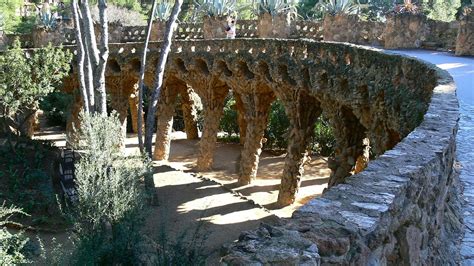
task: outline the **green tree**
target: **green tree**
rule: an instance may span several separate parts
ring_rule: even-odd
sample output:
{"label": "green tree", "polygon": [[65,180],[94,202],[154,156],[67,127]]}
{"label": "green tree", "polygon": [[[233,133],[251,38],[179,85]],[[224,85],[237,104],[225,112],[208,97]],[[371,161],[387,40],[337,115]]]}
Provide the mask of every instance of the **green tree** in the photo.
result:
{"label": "green tree", "polygon": [[25,134],[24,127],[25,123],[38,109],[39,101],[54,90],[55,86],[59,84],[70,69],[69,63],[72,57],[71,53],[60,48],[54,48],[50,45],[45,48],[36,50],[31,54],[22,50],[20,42],[15,40],[12,47],[0,56],[0,132],[6,133],[9,137],[13,133],[18,136]]}
{"label": "green tree", "polygon": [[456,19],[456,14],[458,11],[458,9],[461,5],[461,0],[423,0],[423,10],[427,13],[428,17],[434,20],[447,21],[452,21]]}

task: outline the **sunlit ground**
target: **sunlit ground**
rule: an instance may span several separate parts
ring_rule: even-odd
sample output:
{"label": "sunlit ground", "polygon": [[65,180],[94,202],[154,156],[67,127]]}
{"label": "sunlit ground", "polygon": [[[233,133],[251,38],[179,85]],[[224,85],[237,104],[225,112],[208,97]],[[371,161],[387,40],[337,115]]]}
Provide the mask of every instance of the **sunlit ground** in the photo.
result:
{"label": "sunlit ground", "polygon": [[[164,230],[170,239],[178,239],[182,236],[189,241],[203,242],[203,251],[209,254],[210,261],[215,262],[219,259],[219,250],[222,245],[233,241],[238,238],[241,232],[257,228],[261,222],[277,222],[277,217],[290,217],[294,210],[312,198],[320,195],[327,184],[330,171],[327,167],[326,158],[314,157],[305,167],[305,172],[295,204],[280,209],[273,206],[277,199],[281,175],[283,171],[285,155],[276,155],[269,152],[263,152],[260,159],[259,168],[256,180],[249,185],[237,188],[238,159],[242,146],[238,144],[222,143],[217,143],[212,171],[198,173],[193,171],[199,152],[199,140],[187,140],[184,132],[174,132],[169,161],[165,162],[154,162],[154,180],[157,201],[154,207],[148,210],[145,229],[147,236],[157,239]],[[47,139],[53,141],[55,145],[61,147],[65,147],[65,133],[52,130],[44,130],[36,135],[36,139]],[[128,134],[125,145],[127,154],[138,154],[138,147],[136,135]],[[211,180],[205,180],[197,176],[205,177]],[[252,201],[264,207],[257,206]]]}
{"label": "sunlit ground", "polygon": [[[321,194],[324,188],[326,188],[330,171],[327,167],[327,162],[326,158],[314,156],[305,166],[305,173],[302,179],[301,186],[296,199],[295,204],[281,209],[277,208],[274,204],[277,199],[281,174],[283,171],[285,154],[280,155],[265,151],[261,153],[257,178],[250,185],[238,187],[236,183],[238,176],[238,159],[242,146],[238,144],[228,143],[217,143],[213,168],[211,171],[195,173],[198,175],[214,180],[228,188],[245,196],[259,204],[271,210],[272,213],[280,217],[290,217],[293,211],[305,203],[312,198]],[[171,146],[170,158],[168,162],[157,162],[157,165],[168,165],[174,168],[182,170],[186,172],[194,172],[194,168],[199,152],[199,140],[187,140],[184,132],[173,132],[173,138]],[[55,145],[61,147],[65,147],[65,136],[63,132],[43,131],[36,137],[40,139],[48,139],[54,141]],[[138,142],[135,134],[128,134],[126,141],[126,153],[133,154],[138,153]],[[192,208],[192,204],[187,204],[188,208]],[[161,186],[158,180],[157,186]],[[174,182],[180,183],[176,179]]]}

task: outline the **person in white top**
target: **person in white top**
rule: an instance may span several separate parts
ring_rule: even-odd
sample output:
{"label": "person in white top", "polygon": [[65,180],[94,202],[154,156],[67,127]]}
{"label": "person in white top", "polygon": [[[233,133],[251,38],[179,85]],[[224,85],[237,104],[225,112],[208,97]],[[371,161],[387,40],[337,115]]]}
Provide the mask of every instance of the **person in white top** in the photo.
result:
{"label": "person in white top", "polygon": [[226,34],[226,38],[229,39],[234,39],[236,35],[235,19],[231,18],[231,19],[232,20],[228,21],[227,26],[225,30]]}

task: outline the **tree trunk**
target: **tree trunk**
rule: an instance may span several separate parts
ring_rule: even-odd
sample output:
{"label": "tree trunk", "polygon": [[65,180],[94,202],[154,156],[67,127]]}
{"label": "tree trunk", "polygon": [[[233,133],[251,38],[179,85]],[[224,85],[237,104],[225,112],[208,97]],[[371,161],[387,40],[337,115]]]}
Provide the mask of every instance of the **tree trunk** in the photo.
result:
{"label": "tree trunk", "polygon": [[138,89],[138,140],[140,152],[143,153],[143,148],[144,150],[143,143],[143,90],[145,73],[146,61],[148,46],[151,34],[152,27],[153,21],[153,17],[155,13],[157,2],[156,0],[153,0],[152,8],[151,12],[149,16],[146,36],[143,53],[141,63],[139,82]]}
{"label": "tree trunk", "polygon": [[73,0],[71,3],[73,13],[73,17],[75,25],[75,29],[77,48],[77,66],[78,70],[79,88],[82,98],[84,110],[85,112],[89,112],[89,104],[90,104],[86,86],[85,76],[84,69],[84,44],[82,40],[82,35],[80,27],[80,23],[78,7],[77,0]]}
{"label": "tree trunk", "polygon": [[103,115],[107,115],[106,108],[105,69],[109,53],[108,44],[108,31],[107,8],[106,0],[99,0],[98,4],[99,8],[100,26],[100,36],[99,46],[97,45],[96,36],[94,30],[92,17],[90,11],[88,0],[81,0],[78,4],[78,0],[73,0],[72,3],[73,16],[75,21],[75,28],[77,47],[79,84],[83,103],[83,107],[86,112],[98,112]]}
{"label": "tree trunk", "polygon": [[152,157],[152,139],[155,122],[155,114],[157,109],[159,97],[160,97],[163,81],[165,66],[170,49],[172,40],[173,33],[178,15],[180,11],[183,0],[176,0],[174,4],[172,12],[169,19],[167,23],[166,30],[164,38],[161,49],[161,53],[157,65],[155,80],[155,84],[147,115],[146,122],[145,147],[147,153],[150,158]]}

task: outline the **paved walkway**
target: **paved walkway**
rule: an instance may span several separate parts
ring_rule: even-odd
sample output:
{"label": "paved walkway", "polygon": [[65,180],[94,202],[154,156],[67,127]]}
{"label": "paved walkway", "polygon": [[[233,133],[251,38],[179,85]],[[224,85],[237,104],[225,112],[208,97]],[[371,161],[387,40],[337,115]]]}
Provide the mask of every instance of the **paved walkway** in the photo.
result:
{"label": "paved walkway", "polygon": [[433,51],[413,51],[398,51],[397,52],[422,59],[437,65],[439,67],[448,71],[453,77],[457,85],[457,93],[460,105],[460,111],[461,115],[459,125],[459,129],[457,137],[457,158],[461,165],[460,180],[464,188],[464,201],[462,210],[465,226],[465,233],[461,245],[461,253],[462,265],[474,266],[474,58],[460,57],[456,57],[451,54]]}

